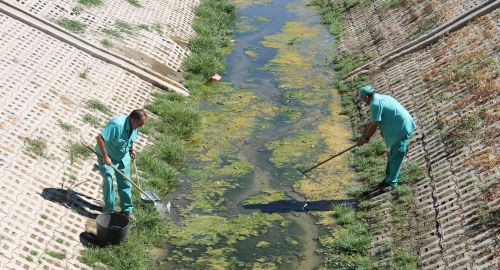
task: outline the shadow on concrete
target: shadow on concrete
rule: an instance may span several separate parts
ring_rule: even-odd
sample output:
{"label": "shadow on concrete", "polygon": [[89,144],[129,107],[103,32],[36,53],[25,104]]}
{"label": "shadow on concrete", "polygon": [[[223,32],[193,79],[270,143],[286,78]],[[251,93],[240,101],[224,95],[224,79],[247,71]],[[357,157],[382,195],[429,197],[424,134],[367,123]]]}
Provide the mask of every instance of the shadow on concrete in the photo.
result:
{"label": "shadow on concrete", "polygon": [[344,200],[330,200],[308,201],[284,200],[276,201],[265,204],[247,204],[242,206],[246,209],[255,209],[259,210],[263,213],[280,213],[297,212],[320,211],[331,211],[334,206],[339,205],[344,205],[349,207],[356,208],[357,204],[355,200],[346,199]]}
{"label": "shadow on concrete", "polygon": [[44,188],[41,195],[44,199],[62,204],[66,207],[74,210],[81,215],[90,218],[94,219],[98,216],[88,210],[100,211],[103,209],[99,206],[91,203],[85,199],[93,199],[93,198],[83,194],[70,190],[55,188]]}

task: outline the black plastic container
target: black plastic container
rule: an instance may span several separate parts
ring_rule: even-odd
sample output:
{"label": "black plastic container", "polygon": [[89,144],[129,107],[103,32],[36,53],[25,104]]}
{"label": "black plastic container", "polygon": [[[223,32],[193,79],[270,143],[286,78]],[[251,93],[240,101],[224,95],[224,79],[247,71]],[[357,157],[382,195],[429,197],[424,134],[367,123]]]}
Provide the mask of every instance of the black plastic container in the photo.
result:
{"label": "black plastic container", "polygon": [[113,245],[118,245],[124,241],[128,233],[128,229],[129,221],[128,217],[122,214],[118,213],[103,213],[98,215],[96,219],[97,231],[97,239],[102,246]]}

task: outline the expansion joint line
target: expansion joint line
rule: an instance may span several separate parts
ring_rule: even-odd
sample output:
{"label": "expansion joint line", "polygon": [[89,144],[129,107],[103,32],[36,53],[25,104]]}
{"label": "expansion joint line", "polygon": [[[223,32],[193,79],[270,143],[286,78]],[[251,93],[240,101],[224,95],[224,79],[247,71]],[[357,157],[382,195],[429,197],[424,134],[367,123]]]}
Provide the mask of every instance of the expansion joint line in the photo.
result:
{"label": "expansion joint line", "polygon": [[427,145],[425,141],[425,133],[422,132],[422,145],[426,154],[424,156],[427,166],[427,174],[430,179],[431,187],[432,187],[431,196],[433,200],[433,206],[435,213],[435,231],[438,238],[439,242],[440,253],[443,260],[445,262],[446,268],[448,268],[448,264],[444,257],[444,249],[442,241],[443,241],[443,238],[441,230],[441,225],[439,221],[439,204],[437,199],[436,190],[436,186],[435,179],[432,172],[431,163],[428,153]]}

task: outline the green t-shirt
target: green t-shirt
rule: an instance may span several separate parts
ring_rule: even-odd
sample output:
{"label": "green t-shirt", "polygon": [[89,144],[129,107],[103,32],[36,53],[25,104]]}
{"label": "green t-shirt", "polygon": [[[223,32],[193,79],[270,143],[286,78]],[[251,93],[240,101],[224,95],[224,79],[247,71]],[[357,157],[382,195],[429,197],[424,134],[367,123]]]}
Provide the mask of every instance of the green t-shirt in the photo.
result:
{"label": "green t-shirt", "polygon": [[391,148],[391,146],[410,135],[411,136],[415,127],[415,125],[412,117],[409,113],[397,100],[390,96],[375,93],[370,103],[371,117],[371,121],[377,121],[386,144],[387,148]]}
{"label": "green t-shirt", "polygon": [[[112,119],[101,132],[100,134],[103,139],[105,143],[106,150],[113,163],[117,163],[122,160],[130,159],[130,155],[128,153],[132,143],[134,142],[137,137],[138,133],[138,128],[132,129],[130,125],[129,117],[126,115],[121,115],[123,116],[118,116]],[[99,149],[96,145],[96,151],[101,154]]]}

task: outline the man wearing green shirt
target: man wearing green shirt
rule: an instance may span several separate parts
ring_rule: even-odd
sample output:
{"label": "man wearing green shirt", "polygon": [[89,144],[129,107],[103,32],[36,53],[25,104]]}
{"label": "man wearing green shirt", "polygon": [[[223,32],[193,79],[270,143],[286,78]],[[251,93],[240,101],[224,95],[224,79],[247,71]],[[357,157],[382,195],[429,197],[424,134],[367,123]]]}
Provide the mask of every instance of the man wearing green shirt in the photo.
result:
{"label": "man wearing green shirt", "polygon": [[[130,178],[130,165],[131,159],[135,159],[135,152],[133,148],[133,143],[137,137],[139,128],[142,127],[147,120],[147,113],[142,109],[138,109],[133,111],[128,115],[117,116],[111,120],[96,138],[97,144],[95,149],[103,158],[98,158],[99,170],[103,178],[103,189],[104,203],[103,212],[114,212],[115,196],[113,181],[113,177],[115,173],[111,165],[113,165]],[[123,178],[120,174],[116,174],[118,192],[120,199],[121,212],[130,217],[133,207],[130,182]]]}
{"label": "man wearing green shirt", "polygon": [[370,105],[371,117],[370,121],[363,131],[363,135],[358,142],[358,147],[367,143],[375,132],[379,126],[387,148],[389,149],[388,158],[385,174],[385,180],[379,185],[383,191],[390,191],[398,185],[398,179],[404,156],[407,151],[408,144],[413,134],[415,126],[412,116],[409,113],[397,100],[390,96],[375,93],[374,88],[368,85],[360,89],[360,96],[367,106]]}

